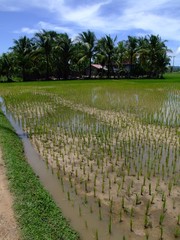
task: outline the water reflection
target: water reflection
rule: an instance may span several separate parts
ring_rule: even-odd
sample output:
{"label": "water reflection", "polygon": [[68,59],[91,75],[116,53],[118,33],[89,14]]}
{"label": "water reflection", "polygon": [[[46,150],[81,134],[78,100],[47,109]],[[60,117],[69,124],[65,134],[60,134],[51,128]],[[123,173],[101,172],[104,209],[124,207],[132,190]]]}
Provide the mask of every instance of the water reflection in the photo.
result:
{"label": "water reflection", "polygon": [[170,92],[167,96],[167,98],[164,102],[162,106],[159,110],[154,113],[154,120],[155,120],[169,126],[176,126],[180,125],[180,95],[173,93]]}

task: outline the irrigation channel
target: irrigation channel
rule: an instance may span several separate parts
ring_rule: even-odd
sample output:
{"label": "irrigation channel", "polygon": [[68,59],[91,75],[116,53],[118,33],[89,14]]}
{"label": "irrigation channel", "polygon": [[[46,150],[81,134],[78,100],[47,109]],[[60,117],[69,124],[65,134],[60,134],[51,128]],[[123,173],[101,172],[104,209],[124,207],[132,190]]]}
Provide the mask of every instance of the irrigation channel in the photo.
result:
{"label": "irrigation channel", "polygon": [[[126,233],[119,229],[118,225],[113,225],[112,228],[113,229],[111,234],[109,234],[107,227],[109,221],[108,214],[108,208],[103,208],[103,221],[100,221],[98,215],[99,209],[97,203],[93,197],[88,197],[88,207],[86,203],[82,204],[83,200],[81,196],[77,195],[71,191],[71,187],[68,181],[64,181],[63,188],[60,183],[60,182],[56,176],[52,174],[51,169],[48,168],[42,158],[34,148],[29,139],[27,134],[23,131],[21,126],[13,117],[11,113],[7,110],[6,106],[2,97],[0,97],[0,105],[2,110],[4,114],[11,124],[22,141],[24,148],[24,152],[27,160],[42,184],[48,192],[49,192],[59,208],[61,209],[63,214],[69,221],[71,226],[79,233],[82,240],[102,239],[111,240],[121,240]],[[73,202],[67,200],[67,192],[71,192],[71,199],[73,199]],[[93,211],[93,213],[88,209],[89,203]],[[144,236],[141,237],[144,239]]]}

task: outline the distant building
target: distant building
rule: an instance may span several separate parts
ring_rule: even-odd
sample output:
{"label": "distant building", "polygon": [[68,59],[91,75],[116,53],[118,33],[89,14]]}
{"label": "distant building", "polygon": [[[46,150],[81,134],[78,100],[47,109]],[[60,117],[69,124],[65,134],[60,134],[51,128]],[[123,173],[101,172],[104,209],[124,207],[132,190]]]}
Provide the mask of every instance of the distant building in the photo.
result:
{"label": "distant building", "polygon": [[[107,70],[106,66],[102,66],[101,64],[91,64],[91,76],[94,77],[100,77],[107,74]],[[86,70],[86,74],[88,77],[90,72],[90,68],[89,66]]]}

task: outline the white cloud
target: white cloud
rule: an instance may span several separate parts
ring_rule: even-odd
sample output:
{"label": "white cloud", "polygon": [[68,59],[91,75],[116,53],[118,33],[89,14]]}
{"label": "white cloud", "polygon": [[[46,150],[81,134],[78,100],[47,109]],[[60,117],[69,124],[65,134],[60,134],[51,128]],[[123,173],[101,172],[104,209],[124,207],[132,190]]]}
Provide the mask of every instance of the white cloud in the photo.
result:
{"label": "white cloud", "polygon": [[[123,30],[131,30],[136,29],[148,32],[154,34],[159,34],[163,39],[180,41],[180,17],[176,18],[173,16],[168,15],[164,9],[172,7],[178,4],[180,0],[174,0],[173,3],[169,0],[150,0],[152,1],[137,0],[134,3],[134,0],[127,0],[125,7],[122,11],[120,3],[119,5],[119,10],[117,7],[113,12],[106,14],[105,6],[106,7],[112,6],[115,0],[110,1],[98,2],[92,4],[79,6],[75,9],[70,6],[62,2],[61,8],[57,9],[57,13],[60,19],[66,22],[72,22],[74,25],[79,26],[85,29],[91,29],[95,31],[100,31],[106,33],[111,33]],[[100,11],[103,9],[105,11]]]}
{"label": "white cloud", "polygon": [[37,25],[40,31],[42,29],[49,30],[53,30],[59,32],[66,33],[64,32],[68,33],[72,33],[73,32],[71,28],[70,30],[70,28],[57,25],[42,21],[40,21]]}
{"label": "white cloud", "polygon": [[[154,34],[158,34],[164,38],[168,39],[179,40],[180,40],[180,18],[175,18],[168,15],[163,12],[163,9],[169,6],[169,0],[147,1],[145,4],[143,0],[139,0],[133,5],[132,3],[132,7],[127,8],[122,15],[119,20],[122,20],[124,28],[127,29],[129,28],[134,29],[142,29],[146,31],[148,31]],[[175,3],[177,1],[176,0],[173,2]]]}
{"label": "white cloud", "polygon": [[155,14],[144,12],[138,12],[140,13],[136,13],[136,17],[134,18],[132,14],[126,15],[124,17],[124,22],[128,21],[127,22],[129,23],[123,26],[126,26],[126,29],[130,28],[133,29],[142,29],[149,32],[154,34],[158,34],[163,38],[176,40],[180,40],[180,24],[179,20],[173,19],[167,17],[154,15]]}
{"label": "white cloud", "polygon": [[[179,0],[152,0],[148,1],[142,0],[125,0],[127,1],[119,0],[110,0],[102,1],[104,0],[91,1],[63,0],[17,0],[14,4],[14,0],[0,0],[0,11],[3,10],[15,11],[33,8],[45,9],[49,13],[49,17],[52,16],[54,22],[56,22],[56,26],[50,23],[39,22],[35,28],[49,28],[63,32],[71,33],[73,31],[69,28],[70,24],[74,29],[89,29],[97,32],[110,33],[119,32],[123,30],[131,31],[132,30],[137,30],[138,34],[141,34],[141,30],[147,32],[160,35],[163,39],[180,41],[180,14],[176,11],[180,10]],[[35,31],[35,29],[30,29],[27,27],[20,30],[29,33]],[[111,8],[111,12],[107,10]]]}
{"label": "white cloud", "polygon": [[91,4],[87,5],[80,6],[74,9],[73,9],[69,6],[65,6],[65,5],[59,10],[61,14],[61,15],[65,20],[70,21],[74,21],[79,24],[82,25],[82,23],[87,23],[91,24],[91,21],[95,20],[93,18],[93,17],[97,18],[99,20],[100,17],[98,15],[99,12],[101,7],[110,3],[110,1],[103,1],[105,2],[101,2],[90,5]]}
{"label": "white cloud", "polygon": [[37,29],[30,28],[26,27],[24,27],[19,30],[15,30],[14,33],[21,34],[21,33],[28,34],[33,34],[38,31],[37,30]]}
{"label": "white cloud", "polygon": [[180,55],[180,47],[178,47],[174,53],[175,57],[176,56]]}
{"label": "white cloud", "polygon": [[34,28],[24,27],[23,27],[19,30],[15,30],[14,33],[21,34],[21,33],[24,34],[30,34],[30,35],[35,33],[43,29],[48,30],[52,30],[63,33],[69,33],[67,34],[73,35],[74,33],[72,29],[66,27],[60,26],[46,22],[42,21],[40,21]]}
{"label": "white cloud", "polygon": [[149,11],[153,11],[162,7],[163,6],[164,6],[170,2],[169,0],[150,0],[152,1],[137,0],[135,3],[134,0],[127,0],[128,5],[127,6],[126,11],[135,12],[133,13],[138,12]]}
{"label": "white cloud", "polygon": [[37,8],[46,9],[50,11],[53,10],[57,10],[57,8],[61,6],[64,2],[64,0],[30,0],[32,1],[26,0],[0,0],[0,11],[22,11],[31,7]]}
{"label": "white cloud", "polygon": [[180,5],[179,0],[130,0],[63,0],[0,0],[0,12],[13,12],[22,11],[24,15],[27,10],[29,16],[33,10],[33,15],[36,15],[37,22],[30,21],[32,24],[27,24],[24,20],[19,30],[14,31],[14,33],[21,34],[29,34],[31,35],[43,29],[50,30],[54,30],[58,32],[66,32],[72,38],[81,32],[89,29],[93,31],[97,34],[116,34],[125,38],[125,34],[140,36],[146,34],[159,34],[164,39],[168,40],[169,48],[173,49],[173,56],[176,56],[176,62],[180,55],[180,45],[178,41],[180,41]]}
{"label": "white cloud", "polygon": [[59,11],[59,10],[64,4],[64,0],[32,0],[29,2],[29,6],[36,7],[49,10],[51,12],[55,12]]}

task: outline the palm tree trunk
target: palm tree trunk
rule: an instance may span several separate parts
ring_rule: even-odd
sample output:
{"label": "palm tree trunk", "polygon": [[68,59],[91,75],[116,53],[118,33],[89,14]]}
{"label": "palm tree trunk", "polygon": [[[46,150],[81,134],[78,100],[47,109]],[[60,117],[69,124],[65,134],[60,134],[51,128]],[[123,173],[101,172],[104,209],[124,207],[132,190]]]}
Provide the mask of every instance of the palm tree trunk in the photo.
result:
{"label": "palm tree trunk", "polygon": [[24,82],[26,80],[25,73],[25,66],[23,64],[22,69],[22,78]]}
{"label": "palm tree trunk", "polygon": [[133,59],[133,55],[131,53],[130,60],[130,75],[129,75],[131,79],[132,73],[132,69]]}
{"label": "palm tree trunk", "polygon": [[110,78],[110,54],[108,57],[108,78]]}
{"label": "palm tree trunk", "polygon": [[46,80],[49,80],[49,57],[47,53],[46,56]]}
{"label": "palm tree trunk", "polygon": [[89,63],[90,67],[89,65],[89,78],[91,78],[92,71],[91,60],[91,56],[90,58],[89,61],[90,59]]}

